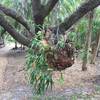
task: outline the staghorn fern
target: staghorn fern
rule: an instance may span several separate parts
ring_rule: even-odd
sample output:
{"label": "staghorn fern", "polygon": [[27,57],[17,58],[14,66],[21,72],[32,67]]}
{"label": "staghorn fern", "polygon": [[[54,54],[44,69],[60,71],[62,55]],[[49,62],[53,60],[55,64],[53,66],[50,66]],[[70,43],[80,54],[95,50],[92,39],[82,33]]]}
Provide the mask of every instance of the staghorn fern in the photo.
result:
{"label": "staghorn fern", "polygon": [[[41,41],[43,38],[43,34],[42,36],[41,32],[39,32],[36,37],[36,39],[35,37],[32,41],[31,48],[29,48],[26,61],[28,74],[29,74],[29,78],[30,82],[33,86],[35,90],[36,93],[39,94],[44,94],[50,85],[51,89],[52,89],[53,82],[52,77],[52,71],[49,67],[46,61],[45,54],[45,45],[44,47],[42,43],[41,42]],[[36,48],[40,48],[37,50],[38,49],[33,49],[33,47]]]}

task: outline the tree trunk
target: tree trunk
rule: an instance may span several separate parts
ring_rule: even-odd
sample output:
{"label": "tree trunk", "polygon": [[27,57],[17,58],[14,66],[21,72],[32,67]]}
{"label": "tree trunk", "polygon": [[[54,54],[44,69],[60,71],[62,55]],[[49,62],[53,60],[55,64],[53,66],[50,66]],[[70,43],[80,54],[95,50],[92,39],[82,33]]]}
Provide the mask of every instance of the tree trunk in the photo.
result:
{"label": "tree trunk", "polygon": [[43,28],[44,18],[40,17],[42,16],[36,15],[38,16],[34,16],[35,28],[35,34]]}
{"label": "tree trunk", "polygon": [[6,31],[7,30],[2,29],[4,30],[1,30],[0,37],[0,45],[4,45],[3,46],[5,45],[4,40],[4,35]]}
{"label": "tree trunk", "polygon": [[96,57],[99,49],[100,43],[100,33],[98,33],[97,37],[97,41],[95,47],[96,48],[92,48],[93,50],[92,59],[91,60],[91,64],[95,64]]}
{"label": "tree trunk", "polygon": [[92,29],[93,15],[93,11],[92,11],[88,13],[89,18],[89,22],[87,35],[85,47],[84,52],[83,62],[82,67],[82,71],[86,71],[87,69],[87,65],[86,67],[88,60],[89,49],[90,47],[91,41]]}
{"label": "tree trunk", "polygon": [[15,39],[15,49],[19,48],[17,46],[17,41]]}

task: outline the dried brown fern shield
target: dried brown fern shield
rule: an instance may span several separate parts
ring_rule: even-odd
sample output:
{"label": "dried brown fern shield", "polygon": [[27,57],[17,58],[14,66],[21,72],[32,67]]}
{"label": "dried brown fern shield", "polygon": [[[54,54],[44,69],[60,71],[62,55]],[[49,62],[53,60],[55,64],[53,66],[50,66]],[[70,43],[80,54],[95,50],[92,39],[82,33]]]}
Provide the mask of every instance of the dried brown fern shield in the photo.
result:
{"label": "dried brown fern shield", "polygon": [[60,71],[72,66],[74,63],[74,50],[71,44],[69,43],[65,43],[65,46],[62,48],[50,49],[47,51],[46,52],[46,56],[47,62],[49,66],[50,67],[54,69],[55,70],[59,70]]}

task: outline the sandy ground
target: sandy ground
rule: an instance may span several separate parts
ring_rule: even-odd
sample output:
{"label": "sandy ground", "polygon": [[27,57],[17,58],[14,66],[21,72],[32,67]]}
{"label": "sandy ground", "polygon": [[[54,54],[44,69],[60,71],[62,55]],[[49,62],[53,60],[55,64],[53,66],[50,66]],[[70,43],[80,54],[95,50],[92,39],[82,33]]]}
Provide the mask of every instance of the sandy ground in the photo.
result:
{"label": "sandy ground", "polygon": [[3,74],[5,70],[7,64],[7,60],[4,56],[4,55],[3,53],[1,57],[0,55],[0,90],[2,88],[3,82]]}
{"label": "sandy ground", "polygon": [[26,80],[25,75],[26,77],[26,74],[24,70],[22,69],[24,69],[25,61],[25,52],[23,51],[18,51],[18,50],[16,51],[12,50],[14,51],[10,50],[15,46],[13,44],[9,44],[11,45],[7,45],[6,47],[0,49],[0,100],[30,100],[28,99],[32,97],[32,92],[30,87]]}
{"label": "sandy ground", "polygon": [[[1,49],[0,50],[0,100],[33,100],[32,97],[32,91],[29,85],[26,80],[26,73],[23,69],[25,64],[25,52],[13,51],[11,51],[11,49],[13,46],[14,45],[10,45],[5,47]],[[100,58],[98,58],[96,62],[96,65],[92,65],[88,64],[88,71],[84,72],[81,71],[81,62],[80,60],[76,60],[75,64],[71,67],[62,72],[63,73],[64,81],[65,82],[59,82],[60,73],[58,72],[54,72],[53,78],[55,83],[53,88],[53,92],[49,90],[47,91],[46,95],[52,96],[51,95],[55,96],[64,97],[65,97],[65,99],[61,99],[61,98],[58,100],[75,100],[73,99],[68,99],[69,96],[76,94],[94,95],[96,92],[96,87],[94,86],[100,85]],[[100,93],[98,95],[96,94],[97,98],[92,100],[100,100]],[[40,99],[35,99],[38,100],[42,100]],[[85,100],[87,99],[82,99]],[[53,100],[52,98],[51,100]],[[56,100],[55,98],[54,100]]]}

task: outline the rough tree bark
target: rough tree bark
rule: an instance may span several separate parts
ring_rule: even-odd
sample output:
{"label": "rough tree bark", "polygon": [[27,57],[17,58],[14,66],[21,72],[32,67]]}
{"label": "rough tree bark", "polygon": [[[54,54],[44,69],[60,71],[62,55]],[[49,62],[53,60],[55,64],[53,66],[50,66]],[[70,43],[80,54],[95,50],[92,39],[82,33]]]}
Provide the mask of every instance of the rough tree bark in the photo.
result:
{"label": "rough tree bark", "polygon": [[90,48],[91,40],[92,31],[93,17],[93,11],[89,12],[88,14],[89,18],[88,16],[89,20],[88,31],[86,35],[86,42],[84,50],[84,54],[82,66],[82,71],[86,71],[87,69],[87,65],[86,67],[88,60],[89,48]]}

